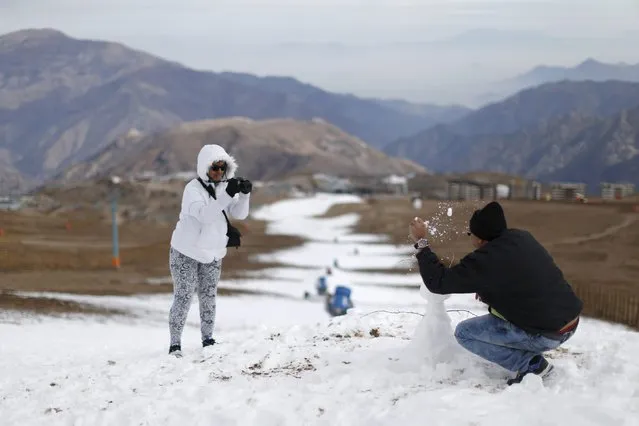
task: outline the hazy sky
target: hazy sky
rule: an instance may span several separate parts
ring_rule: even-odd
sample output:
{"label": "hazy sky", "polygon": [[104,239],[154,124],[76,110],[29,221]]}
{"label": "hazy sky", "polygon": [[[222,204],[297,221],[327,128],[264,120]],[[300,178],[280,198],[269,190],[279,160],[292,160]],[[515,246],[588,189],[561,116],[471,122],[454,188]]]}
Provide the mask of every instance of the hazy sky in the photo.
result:
{"label": "hazy sky", "polygon": [[[639,0],[279,0],[0,0],[0,33],[31,27],[53,27],[75,37],[115,40],[200,69],[245,71],[260,74],[288,74],[332,90],[348,91],[363,95],[392,96],[441,102],[463,101],[468,88],[514,75],[540,63],[574,65],[590,56],[607,61],[639,62]],[[476,29],[508,31],[499,35],[484,31],[458,39],[452,44],[408,44],[445,39]],[[336,47],[319,43],[340,43]]]}

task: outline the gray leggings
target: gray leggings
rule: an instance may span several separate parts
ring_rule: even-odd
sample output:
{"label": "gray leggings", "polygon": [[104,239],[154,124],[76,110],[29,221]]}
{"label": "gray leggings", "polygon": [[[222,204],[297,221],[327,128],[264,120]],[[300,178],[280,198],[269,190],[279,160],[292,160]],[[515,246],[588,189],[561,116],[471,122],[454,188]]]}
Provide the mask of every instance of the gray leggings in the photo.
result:
{"label": "gray leggings", "polygon": [[183,330],[195,290],[198,294],[202,341],[212,337],[215,319],[217,286],[221,272],[221,259],[205,265],[171,248],[169,258],[170,270],[174,285],[174,297],[169,316],[170,345],[180,345]]}

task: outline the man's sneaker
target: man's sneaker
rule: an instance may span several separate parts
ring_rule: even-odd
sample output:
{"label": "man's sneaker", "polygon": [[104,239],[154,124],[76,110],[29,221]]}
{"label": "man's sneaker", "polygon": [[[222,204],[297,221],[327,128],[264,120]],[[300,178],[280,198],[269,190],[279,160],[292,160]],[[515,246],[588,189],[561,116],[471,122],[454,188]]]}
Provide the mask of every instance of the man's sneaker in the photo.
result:
{"label": "man's sneaker", "polygon": [[178,358],[180,358],[182,357],[181,346],[179,345],[171,345],[169,351],[169,355],[172,355]]}
{"label": "man's sneaker", "polygon": [[507,383],[509,386],[516,383],[520,383],[527,374],[532,373],[537,375],[543,378],[547,376],[553,369],[553,365],[548,362],[542,355],[537,355],[532,358],[526,371],[520,372],[516,375],[516,377],[508,380]]}
{"label": "man's sneaker", "polygon": [[211,346],[215,344],[216,343],[214,339],[213,338],[209,338],[204,340],[203,339],[202,344],[203,348],[206,348],[207,346]]}

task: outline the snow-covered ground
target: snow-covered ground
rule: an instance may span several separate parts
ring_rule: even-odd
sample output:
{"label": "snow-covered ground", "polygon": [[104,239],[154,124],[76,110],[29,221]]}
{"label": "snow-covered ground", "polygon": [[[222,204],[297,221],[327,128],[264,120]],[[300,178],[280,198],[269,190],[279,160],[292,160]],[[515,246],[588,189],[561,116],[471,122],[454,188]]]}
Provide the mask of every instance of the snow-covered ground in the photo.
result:
{"label": "snow-covered ground", "polygon": [[[310,240],[305,246],[268,255],[287,267],[255,272],[245,279],[223,283],[224,287],[269,291],[269,296],[219,297],[215,336],[219,343],[205,352],[200,348],[197,300],[193,304],[183,339],[184,359],[168,357],[167,318],[171,295],[120,298],[52,294],[48,296],[130,310],[132,317],[71,316],[67,318],[33,317],[3,312],[0,316],[0,425],[494,425],[639,425],[639,334],[617,325],[585,319],[576,335],[559,350],[548,353],[556,367],[555,374],[544,382],[536,377],[527,377],[521,385],[506,387],[504,381],[508,373],[473,356],[453,344],[437,359],[434,352],[452,341],[451,328],[470,314],[452,311],[446,319],[422,298],[418,290],[404,287],[420,283],[410,261],[410,249],[393,246],[377,236],[349,234],[357,217],[352,215],[329,219],[315,219],[333,204],[360,201],[352,196],[318,196],[278,202],[253,214],[270,221],[269,231],[303,236]],[[303,300],[303,291],[312,291],[316,276],[336,259],[347,271],[336,270],[330,285],[344,284],[352,287],[355,307],[346,317],[330,318],[319,301]],[[486,310],[470,295],[454,295],[445,301],[446,309],[467,309],[481,315]],[[358,269],[404,268],[406,274],[360,273]],[[410,312],[427,313],[426,320]]]}

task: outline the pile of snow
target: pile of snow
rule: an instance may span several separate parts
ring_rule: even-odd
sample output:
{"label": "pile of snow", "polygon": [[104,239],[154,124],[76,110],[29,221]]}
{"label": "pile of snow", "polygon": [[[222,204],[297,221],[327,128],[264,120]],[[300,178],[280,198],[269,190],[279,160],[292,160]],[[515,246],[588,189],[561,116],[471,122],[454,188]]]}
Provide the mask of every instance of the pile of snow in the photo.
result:
{"label": "pile of snow", "polygon": [[439,295],[431,293],[422,286],[420,291],[428,302],[424,315],[419,323],[409,346],[409,357],[412,357],[415,362],[415,366],[426,366],[435,367],[439,364],[451,361],[460,354],[462,350],[456,342],[454,337],[451,319],[446,311],[446,307],[444,301],[451,296],[445,295]]}

